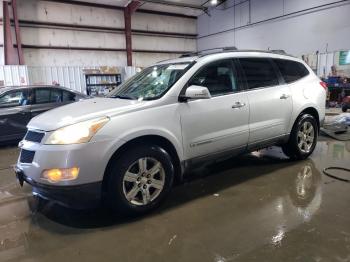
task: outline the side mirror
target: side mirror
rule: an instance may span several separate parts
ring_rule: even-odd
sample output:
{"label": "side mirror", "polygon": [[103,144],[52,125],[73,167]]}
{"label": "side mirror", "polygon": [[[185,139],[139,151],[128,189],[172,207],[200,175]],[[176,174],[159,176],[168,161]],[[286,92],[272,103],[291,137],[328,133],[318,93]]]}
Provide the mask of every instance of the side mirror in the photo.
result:
{"label": "side mirror", "polygon": [[184,96],[182,96],[182,101],[186,101],[190,99],[210,99],[211,97],[211,95],[208,89],[208,88],[202,86],[192,85],[187,88]]}

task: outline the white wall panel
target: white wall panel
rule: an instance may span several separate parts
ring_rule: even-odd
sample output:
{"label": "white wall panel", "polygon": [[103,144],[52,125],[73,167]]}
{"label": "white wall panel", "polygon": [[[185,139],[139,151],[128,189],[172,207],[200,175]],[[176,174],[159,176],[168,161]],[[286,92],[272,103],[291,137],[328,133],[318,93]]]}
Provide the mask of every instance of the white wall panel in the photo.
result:
{"label": "white wall panel", "polygon": [[265,1],[257,0],[251,0],[251,13],[252,23],[271,18],[279,16],[283,14],[283,1],[285,0],[263,0]]}
{"label": "white wall panel", "polygon": [[126,56],[125,52],[99,51],[70,50],[39,49],[24,49],[24,57],[27,65],[31,65],[40,66],[44,65],[51,66],[92,66],[90,65],[99,66],[125,66],[126,62]]}
{"label": "white wall panel", "polygon": [[[200,36],[197,44],[199,50],[221,46],[234,42],[233,44],[239,48],[244,49],[246,48],[251,49],[283,49],[292,54],[298,55],[317,52],[315,51],[325,52],[328,45],[328,51],[332,51],[344,49],[349,49],[350,43],[350,39],[349,35],[350,29],[350,21],[349,17],[350,9],[350,2],[344,4],[338,5],[311,11],[313,12],[300,13],[295,15],[256,24],[233,30],[234,25],[231,25],[232,30],[221,33],[218,31],[214,34],[206,37]],[[208,24],[208,19],[214,19],[202,15],[198,23]],[[272,3],[264,9],[269,7],[273,10]],[[261,15],[258,19],[264,19]],[[198,25],[199,29],[202,26]]]}
{"label": "white wall panel", "polygon": [[159,54],[149,53],[142,53],[136,52],[134,53],[133,54],[133,65],[137,67],[147,67],[151,65],[160,61],[176,58],[180,56],[179,54],[165,54],[157,53]]}
{"label": "white wall panel", "polygon": [[196,34],[196,21],[195,19],[158,15],[143,13],[136,12],[132,17],[132,28],[135,29],[155,31],[181,33]]}
{"label": "white wall panel", "polygon": [[133,49],[146,50],[150,50],[173,51],[185,51],[192,52],[196,50],[196,39],[189,39],[179,38],[165,37],[149,36],[137,35],[133,35],[132,37]]}
{"label": "white wall panel", "polygon": [[26,28],[21,28],[22,43],[30,45],[63,46],[85,47],[102,48],[125,48],[125,38],[124,34],[100,32],[78,31],[57,29],[39,28]]}
{"label": "white wall panel", "polygon": [[324,4],[328,4],[336,1],[334,0],[306,0],[308,1],[302,0],[284,0],[284,3],[285,13],[290,13],[305,9],[319,6]]}
{"label": "white wall panel", "polygon": [[27,0],[18,1],[18,17],[23,20],[40,21],[62,23],[82,25],[87,25],[111,27],[124,27],[124,21],[123,12],[119,10],[101,8],[97,8],[78,5],[65,4],[46,1]]}
{"label": "white wall panel", "polygon": [[238,27],[247,25],[250,21],[248,20],[250,19],[249,14],[249,3],[250,2],[246,1],[238,5],[237,5],[234,7],[235,13],[234,15],[235,21],[234,27]]}

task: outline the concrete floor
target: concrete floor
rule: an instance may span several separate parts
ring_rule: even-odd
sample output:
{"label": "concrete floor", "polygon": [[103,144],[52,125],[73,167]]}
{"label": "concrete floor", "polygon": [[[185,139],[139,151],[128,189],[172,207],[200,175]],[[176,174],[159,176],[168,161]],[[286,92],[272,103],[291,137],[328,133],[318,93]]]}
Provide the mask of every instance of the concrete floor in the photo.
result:
{"label": "concrete floor", "polygon": [[30,187],[19,188],[12,172],[8,167],[16,162],[18,151],[15,147],[0,147],[0,261],[185,261],[350,261],[350,184],[330,178],[322,174],[322,168],[332,165],[350,167],[350,143],[321,138],[313,155],[308,161],[292,162],[286,160],[278,147],[264,150],[220,163],[194,173],[188,181],[176,187],[162,207],[154,213],[138,219],[111,219],[107,213],[100,210],[76,211],[67,209],[48,203],[41,203],[30,197]]}

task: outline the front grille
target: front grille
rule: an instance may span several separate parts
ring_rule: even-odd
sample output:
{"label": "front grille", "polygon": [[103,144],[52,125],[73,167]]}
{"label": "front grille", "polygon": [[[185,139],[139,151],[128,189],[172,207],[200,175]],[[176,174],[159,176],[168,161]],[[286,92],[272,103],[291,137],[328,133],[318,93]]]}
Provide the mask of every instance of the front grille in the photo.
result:
{"label": "front grille", "polygon": [[25,140],[33,142],[40,143],[42,140],[45,134],[41,132],[29,131],[28,131],[24,139]]}
{"label": "front grille", "polygon": [[33,159],[34,159],[35,151],[31,151],[23,149],[22,148],[20,155],[20,162],[23,163],[32,163]]}

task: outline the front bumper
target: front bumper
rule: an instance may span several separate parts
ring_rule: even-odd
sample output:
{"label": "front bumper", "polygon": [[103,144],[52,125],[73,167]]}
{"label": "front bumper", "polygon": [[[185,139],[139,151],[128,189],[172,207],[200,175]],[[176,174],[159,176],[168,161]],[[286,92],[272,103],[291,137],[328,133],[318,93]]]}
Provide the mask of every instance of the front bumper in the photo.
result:
{"label": "front bumper", "polygon": [[102,182],[97,182],[93,183],[70,186],[61,186],[47,185],[39,183],[35,181],[29,177],[16,165],[14,169],[17,178],[21,186],[25,182],[31,185],[33,194],[42,198],[53,202],[66,207],[77,209],[83,209],[96,207],[100,204],[101,200],[102,186]]}

